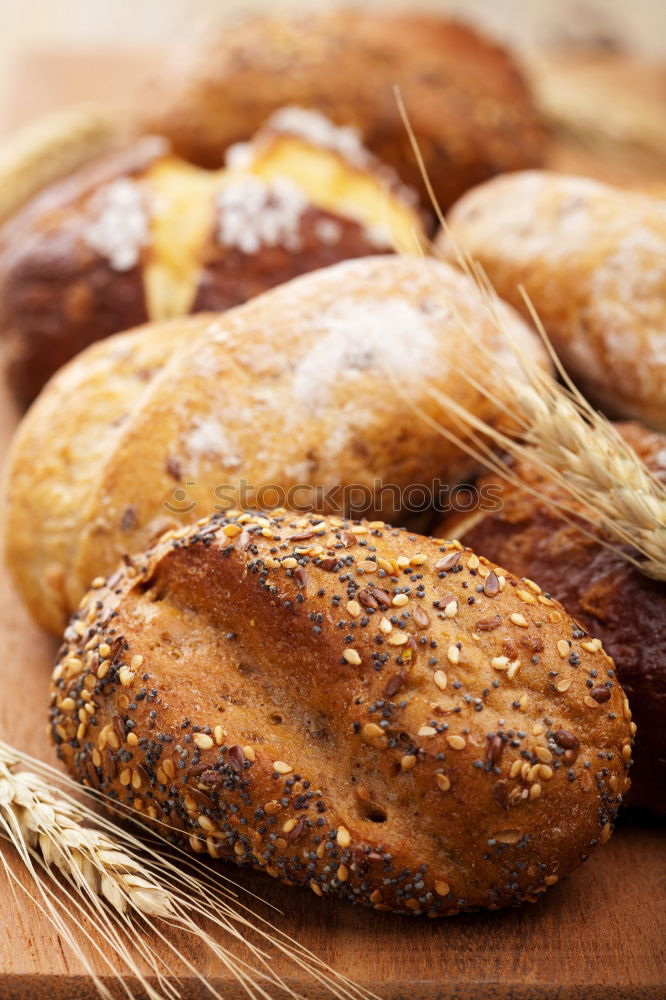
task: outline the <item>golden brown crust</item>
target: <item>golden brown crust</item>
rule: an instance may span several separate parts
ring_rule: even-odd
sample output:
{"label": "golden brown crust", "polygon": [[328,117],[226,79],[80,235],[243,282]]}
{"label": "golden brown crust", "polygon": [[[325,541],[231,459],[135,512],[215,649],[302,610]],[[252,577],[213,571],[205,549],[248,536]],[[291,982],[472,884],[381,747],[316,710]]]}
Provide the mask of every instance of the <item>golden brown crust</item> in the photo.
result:
{"label": "golden brown crust", "polygon": [[[454,530],[465,542],[519,574],[525,574],[539,581],[544,590],[562,602],[570,614],[603,642],[604,648],[615,662],[619,679],[628,695],[638,731],[629,803],[666,813],[666,743],[663,735],[666,707],[666,585],[641,574],[616,553],[582,531],[576,524],[566,524],[542,501],[507,484],[501,484],[502,509],[472,516],[462,533],[447,520],[441,530]],[[625,439],[659,478],[666,482],[666,436],[650,432],[637,424],[620,424],[618,428]],[[515,473],[540,495],[573,504],[557,486],[524,461],[514,466]]]}
{"label": "golden brown crust", "polygon": [[165,537],[148,555],[135,557],[90,592],[67,630],[54,675],[50,726],[60,755],[75,776],[190,841],[191,847],[264,869],[274,876],[380,909],[435,916],[532,900],[585,859],[596,843],[607,840],[628,781],[632,728],[628,704],[605,652],[534,584],[517,580],[460,545],[406,534],[386,526],[279,512],[273,517],[235,512]]}
{"label": "golden brown crust", "polygon": [[[102,464],[113,448],[132,409],[178,345],[182,332],[178,321],[119,335],[86,349],[84,366],[73,361],[59,372],[53,386],[44,390],[32,413],[21,422],[11,446],[20,459],[12,463],[6,486],[10,497],[20,500],[20,511],[8,512],[6,554],[10,564],[31,566],[29,573],[19,572],[22,596],[39,622],[57,632],[72,611],[66,597],[68,569],[76,555],[82,515]],[[28,527],[32,522],[33,532],[37,524],[48,542],[43,548],[31,541]],[[77,400],[76,408],[68,405],[67,400]]]}
{"label": "golden brown crust", "polygon": [[156,96],[157,111],[148,124],[170,136],[182,155],[209,166],[218,165],[228,144],[243,140],[277,108],[290,104],[322,111],[340,125],[357,127],[369,149],[396,169],[403,181],[422,191],[422,180],[398,109],[394,88],[399,85],[436,194],[444,208],[470,186],[499,172],[541,164],[546,136],[530,99],[524,80],[506,51],[464,26],[431,15],[380,15],[344,10],[271,18],[253,16],[232,24],[227,19],[181,50],[161,74]]}
{"label": "golden brown crust", "polygon": [[[612,416],[636,418],[658,429],[666,430],[666,199],[645,193],[624,190],[590,180],[536,170],[495,179],[467,194],[450,212],[448,220],[450,238],[481,264],[500,296],[524,313],[528,313],[519,287],[524,286],[567,371],[589,398]],[[450,254],[454,249],[446,236],[440,239],[441,248]]]}
{"label": "golden brown crust", "polygon": [[[456,373],[463,340],[469,364],[481,371],[491,358],[504,365],[517,364],[475,284],[445,263],[395,255],[346,262],[294,280],[218,317],[191,317],[180,321],[181,341],[160,373],[137,393],[126,393],[126,417],[111,440],[94,432],[108,423],[108,414],[88,405],[97,385],[114,380],[114,361],[101,370],[84,354],[54,378],[23,421],[10,459],[7,530],[7,558],[20,590],[38,620],[57,632],[63,628],[62,607],[74,610],[93,577],[110,572],[125,552],[143,551],[172,523],[183,524],[227,505],[264,506],[284,502],[303,508],[319,503],[322,510],[402,512],[405,488],[445,475],[450,484],[474,470],[474,462],[419,414],[454,431],[454,419],[432,390],[456,388],[458,401],[486,420],[496,420],[497,406]],[[89,486],[64,527],[50,514],[84,462]],[[542,364],[544,355],[534,335],[508,307],[502,307],[507,335]],[[54,441],[53,411],[67,413],[67,440],[76,460],[60,464],[61,443]],[[47,565],[63,590],[57,598],[44,576]],[[160,325],[133,336],[158,342]],[[98,360],[114,350],[113,338],[95,349]],[[282,494],[259,492],[269,484]],[[304,487],[295,496],[287,492],[300,484]],[[86,442],[101,442],[91,453]]]}
{"label": "golden brown crust", "polygon": [[3,228],[0,238],[0,327],[9,383],[22,405],[29,403],[56,369],[92,342],[144,322],[210,309],[223,310],[296,275],[342,260],[414,243],[413,233],[421,232],[419,217],[409,203],[405,190],[385,181],[379,165],[366,152],[356,164],[335,153],[265,129],[248,145],[245,168],[211,173],[193,168],[171,155],[165,140],[150,136],[123,150],[85,165],[75,174],[42,192]]}

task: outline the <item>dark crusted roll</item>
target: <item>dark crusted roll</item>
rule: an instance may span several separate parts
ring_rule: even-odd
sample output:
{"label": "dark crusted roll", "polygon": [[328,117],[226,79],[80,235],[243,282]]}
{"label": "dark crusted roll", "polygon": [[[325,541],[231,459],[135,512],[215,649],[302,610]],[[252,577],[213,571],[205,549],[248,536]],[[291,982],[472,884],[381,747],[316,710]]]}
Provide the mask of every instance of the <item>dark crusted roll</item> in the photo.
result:
{"label": "dark crusted roll", "polygon": [[[629,698],[638,731],[629,802],[666,815],[666,583],[646,577],[621,557],[575,525],[561,520],[547,503],[505,484],[501,485],[503,508],[471,516],[461,531],[450,521],[441,526],[516,573],[536,578],[545,590],[562,602],[570,614],[594,635],[602,639],[605,651],[614,659],[620,680]],[[649,431],[635,422],[617,425],[624,438],[662,481],[666,481],[666,436]],[[551,480],[546,480],[535,467],[522,462],[514,470],[520,479],[543,496],[572,503]]]}
{"label": "dark crusted roll", "polygon": [[337,129],[322,116],[313,115],[317,130],[312,142],[282,130],[279,120],[268,123],[251,142],[233,151],[227,170],[201,171],[172,154],[165,140],[149,136],[122,151],[108,154],[41,192],[0,230],[0,330],[10,386],[22,405],[30,402],[54,371],[92,342],[149,320],[161,320],[207,310],[224,310],[297,275],[347,259],[399,248],[412,251],[421,226],[412,195],[358,143],[344,143]]}

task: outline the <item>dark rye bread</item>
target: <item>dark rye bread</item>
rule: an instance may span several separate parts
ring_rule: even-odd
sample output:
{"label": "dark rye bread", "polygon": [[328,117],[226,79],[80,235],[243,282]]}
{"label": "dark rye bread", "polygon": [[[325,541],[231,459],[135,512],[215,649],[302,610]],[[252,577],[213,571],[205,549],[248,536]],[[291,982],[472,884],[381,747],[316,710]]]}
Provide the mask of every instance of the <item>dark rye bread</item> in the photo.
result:
{"label": "dark rye bread", "polygon": [[275,877],[378,909],[437,916],[483,907],[494,909],[534,899],[583,861],[597,843],[606,841],[625,791],[634,729],[626,699],[605,652],[532,582],[511,577],[458,544],[419,537],[383,525],[277,512],[274,516],[234,512],[167,535],[147,554],[128,559],[108,581],[98,579],[67,629],[53,678],[50,732],[71,773],[203,851],[264,870]]}
{"label": "dark rye bread", "polygon": [[[577,621],[603,641],[604,649],[615,661],[619,678],[627,694],[638,729],[629,803],[666,815],[666,587],[666,583],[646,577],[624,559],[573,523],[563,521],[544,500],[506,484],[501,484],[502,509],[473,514],[462,529],[450,520],[440,527],[519,574],[528,574],[538,580],[545,590],[560,600]],[[650,431],[635,422],[615,425],[624,438],[662,482],[666,482],[666,435]],[[517,476],[541,497],[570,502],[559,487],[539,473],[537,468],[523,462],[513,468]]]}

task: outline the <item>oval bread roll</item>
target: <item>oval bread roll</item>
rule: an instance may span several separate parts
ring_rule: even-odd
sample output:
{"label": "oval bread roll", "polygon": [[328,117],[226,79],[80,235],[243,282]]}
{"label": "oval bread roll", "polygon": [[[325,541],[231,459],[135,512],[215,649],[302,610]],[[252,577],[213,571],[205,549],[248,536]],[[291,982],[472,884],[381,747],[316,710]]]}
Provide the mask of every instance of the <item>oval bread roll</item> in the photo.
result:
{"label": "oval bread roll", "polygon": [[89,593],[65,634],[53,678],[50,731],[71,774],[205,852],[251,866],[324,895],[400,912],[435,916],[533,901],[607,840],[628,782],[633,723],[610,658],[568,615],[533,582],[514,578],[462,546],[408,534],[375,522],[352,523],[331,517],[233,513],[165,537],[149,554],[134,557]]}
{"label": "oval bread roll", "polygon": [[452,483],[473,470],[473,461],[418,414],[454,429],[453,418],[431,393],[438,386],[455,387],[462,404],[490,421],[498,416],[497,406],[457,373],[463,357],[477,373],[496,364],[519,365],[506,338],[546,364],[536,337],[509,307],[499,306],[505,322],[501,332],[474,283],[447,265],[414,257],[388,256],[351,261],[299,278],[221,316],[193,317],[106,340],[78,357],[52,380],[25,418],[13,444],[8,477],[7,558],[22,595],[38,621],[59,632],[93,578],[110,572],[124,553],[141,551],[166,529],[234,505],[273,506],[286,500],[303,509],[401,512],[404,504],[402,490],[443,475]]}
{"label": "oval bread roll", "polygon": [[455,254],[451,241],[481,263],[499,295],[525,313],[527,309],[518,287],[523,284],[565,368],[587,396],[611,416],[635,417],[658,429],[666,430],[666,200],[651,195],[617,188],[587,179],[535,171],[497,178],[466,194],[448,215],[449,231],[438,241],[446,254]]}

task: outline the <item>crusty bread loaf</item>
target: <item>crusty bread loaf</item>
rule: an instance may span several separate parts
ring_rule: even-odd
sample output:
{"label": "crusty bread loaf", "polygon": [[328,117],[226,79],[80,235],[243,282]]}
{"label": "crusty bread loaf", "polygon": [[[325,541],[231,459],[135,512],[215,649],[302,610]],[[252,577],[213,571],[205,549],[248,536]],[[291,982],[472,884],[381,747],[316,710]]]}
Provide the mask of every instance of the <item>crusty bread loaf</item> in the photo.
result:
{"label": "crusty bread loaf", "polygon": [[274,110],[288,104],[323,112],[339,125],[356,127],[373,153],[397,170],[402,180],[422,190],[421,176],[396,101],[395,86],[400,88],[436,194],[445,207],[467,188],[499,172],[542,164],[546,132],[533,106],[523,78],[507,52],[465,26],[425,13],[384,14],[324,8],[304,14],[247,17],[232,23],[227,16],[185,42],[160,70],[153,115],[146,125],[172,138],[180,154],[208,166],[218,165],[228,144],[247,138]]}
{"label": "crusty bread loaf", "polygon": [[91,342],[149,320],[160,320],[198,311],[225,309],[298,274],[345,259],[398,248],[413,253],[423,232],[412,194],[359,144],[339,142],[339,131],[321,116],[314,116],[321,136],[329,136],[328,144],[309,142],[281,131],[279,119],[266,124],[253,141],[236,150],[229,169],[205,172],[172,155],[164,139],[149,137],[86,165],[32,200],[0,230],[0,326],[10,385],[22,403],[29,402],[56,369]]}
{"label": "crusty bread loaf", "polygon": [[[455,522],[450,517],[442,523],[441,530],[453,532],[465,542],[519,575],[525,574],[539,581],[544,590],[562,602],[570,614],[594,635],[602,639],[605,651],[615,660],[619,679],[629,697],[638,732],[629,802],[666,814],[666,583],[648,578],[574,522],[566,523],[546,502],[547,497],[581,510],[553,481],[545,478],[535,467],[523,462],[514,465],[514,473],[536,494],[502,483],[501,490],[502,507],[490,512],[477,511]],[[666,437],[630,423],[617,425],[624,438],[662,482],[666,482]],[[493,482],[489,476],[479,486]]]}
{"label": "crusty bread loaf", "polygon": [[[464,357],[481,378],[497,364],[518,366],[507,339],[538,360],[545,357],[535,335],[509,307],[501,306],[505,332],[495,323],[474,283],[444,263],[397,255],[351,261],[299,278],[218,317],[190,317],[165,328],[158,325],[97,344],[56,375],[26,416],[14,442],[8,475],[7,558],[22,595],[38,620],[58,632],[94,577],[109,572],[125,552],[142,551],[166,528],[236,504],[266,506],[289,500],[291,507],[397,514],[403,510],[403,489],[441,475],[451,484],[472,471],[475,463],[418,413],[452,430],[455,418],[432,395],[432,389],[455,386],[460,403],[491,422],[498,416],[497,405],[458,374]],[[162,328],[168,331],[161,360],[159,346]],[[69,492],[81,475],[80,493]],[[150,372],[164,363],[163,369],[151,380]]]}
{"label": "crusty bread loaf", "polygon": [[494,909],[534,899],[586,858],[595,844],[607,840],[626,788],[634,724],[611,662],[600,646],[532,581],[518,580],[456,543],[445,543],[374,524],[281,513],[273,517],[239,512],[209,520],[160,541],[153,551],[126,561],[106,583],[100,579],[67,629],[53,677],[51,729],[59,754],[74,775],[201,850],[350,901],[406,913],[439,916],[482,907]]}
{"label": "crusty bread loaf", "polygon": [[[498,178],[470,192],[452,209],[448,217],[450,236],[457,247],[467,250],[482,265],[500,296],[526,312],[519,286],[525,287],[566,369],[588,397],[612,416],[635,417],[658,429],[666,430],[666,198],[619,189],[591,180],[535,171]],[[446,235],[439,242],[446,253],[455,251]]]}

